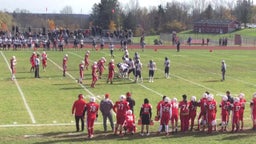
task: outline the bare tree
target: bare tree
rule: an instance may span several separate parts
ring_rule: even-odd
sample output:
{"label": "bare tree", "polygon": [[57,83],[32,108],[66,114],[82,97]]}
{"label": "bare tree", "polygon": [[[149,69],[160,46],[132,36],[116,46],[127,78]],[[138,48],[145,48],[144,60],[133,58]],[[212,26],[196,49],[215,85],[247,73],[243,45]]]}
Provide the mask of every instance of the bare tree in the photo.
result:
{"label": "bare tree", "polygon": [[73,14],[73,10],[71,6],[66,6],[59,12],[62,14]]}

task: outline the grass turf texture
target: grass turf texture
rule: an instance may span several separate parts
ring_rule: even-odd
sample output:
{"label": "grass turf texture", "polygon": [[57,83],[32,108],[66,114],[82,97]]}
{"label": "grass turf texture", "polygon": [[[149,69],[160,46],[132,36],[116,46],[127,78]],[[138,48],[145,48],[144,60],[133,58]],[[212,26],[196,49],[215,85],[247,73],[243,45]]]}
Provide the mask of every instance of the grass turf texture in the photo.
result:
{"label": "grass turf texture", "polygon": [[[155,51],[152,49],[148,49],[143,52],[137,49],[129,50],[130,54],[133,58],[134,53],[138,51],[140,55],[143,66],[143,71],[144,83],[134,83],[127,79],[115,79],[113,85],[106,84],[107,70],[105,70],[103,78],[98,81],[94,89],[89,87],[91,80],[91,70],[85,71],[84,88],[77,84],[75,79],[79,77],[78,65],[83,59],[86,50],[75,51],[70,49],[63,52],[53,51],[47,51],[49,59],[46,72],[42,72],[42,67],[40,67],[40,79],[34,79],[34,73],[29,73],[30,67],[29,58],[32,51],[2,51],[0,57],[0,73],[1,77],[0,82],[0,113],[1,117],[0,122],[0,139],[1,143],[81,143],[142,143],[150,142],[149,143],[210,143],[254,143],[256,133],[250,130],[252,125],[250,117],[250,111],[249,104],[246,105],[245,114],[245,126],[247,130],[236,134],[226,133],[222,134],[217,132],[210,135],[200,132],[194,132],[180,133],[166,137],[164,136],[158,136],[154,133],[158,130],[159,123],[156,121],[154,126],[150,127],[151,131],[151,136],[147,137],[142,137],[137,133],[132,136],[127,136],[121,137],[112,135],[112,133],[104,134],[102,124],[102,118],[100,114],[95,128],[95,137],[91,140],[87,140],[87,132],[75,133],[74,117],[71,114],[71,108],[74,101],[79,93],[83,93],[87,102],[91,94],[97,96],[98,100],[103,98],[105,93],[109,93],[111,98],[114,102],[119,99],[120,94],[124,94],[128,91],[132,92],[132,96],[136,101],[135,114],[138,119],[140,107],[144,98],[148,98],[153,107],[153,118],[155,115],[155,109],[157,102],[161,100],[163,94],[171,98],[176,97],[181,100],[181,94],[187,94],[189,98],[193,95],[197,96],[197,99],[201,98],[203,92],[208,91],[214,94],[218,104],[221,100],[221,95],[224,95],[227,90],[230,90],[232,95],[236,96],[241,92],[245,93],[248,103],[255,90],[255,51],[229,50],[215,50],[211,53],[207,50],[183,50],[178,53],[174,50],[169,50],[159,49]],[[10,80],[10,72],[4,58],[7,57],[8,63],[12,55],[15,55],[17,59],[17,71],[16,78],[36,122],[34,126],[15,83]],[[147,64],[151,58],[156,62],[158,68],[155,74],[154,83],[148,83],[148,73]],[[99,60],[102,56],[106,57],[108,63],[110,59],[109,50],[102,50],[100,51],[91,51],[90,58],[91,62]],[[171,59],[171,78],[165,80],[163,64],[166,56]],[[69,54],[68,69],[69,76],[63,77],[61,67],[62,63],[62,59],[65,53]],[[220,68],[222,59],[226,59],[227,67],[226,82],[220,82],[221,76]],[[121,62],[122,51],[115,50],[115,63]],[[220,109],[218,109],[217,118],[220,119]],[[140,132],[140,127],[137,125],[137,132]]]}

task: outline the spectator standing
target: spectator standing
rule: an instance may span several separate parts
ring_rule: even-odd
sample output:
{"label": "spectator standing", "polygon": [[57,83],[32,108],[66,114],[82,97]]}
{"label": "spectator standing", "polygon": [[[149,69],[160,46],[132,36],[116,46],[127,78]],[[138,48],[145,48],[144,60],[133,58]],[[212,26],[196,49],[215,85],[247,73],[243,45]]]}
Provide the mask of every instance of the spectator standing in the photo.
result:
{"label": "spectator standing", "polygon": [[220,81],[224,81],[225,79],[225,75],[227,67],[226,66],[225,60],[222,60],[221,70],[222,74],[222,80]]}
{"label": "spectator standing", "polygon": [[35,78],[40,78],[39,73],[40,60],[40,56],[38,53],[37,56],[35,59]]}
{"label": "spectator standing", "polygon": [[177,52],[181,51],[180,50],[180,41],[178,37],[176,37],[176,44]]}
{"label": "spectator standing", "polygon": [[79,94],[78,96],[78,100],[77,100],[73,103],[72,110],[72,115],[76,116],[75,117],[76,129],[77,133],[80,129],[79,126],[79,122],[81,119],[81,131],[84,131],[84,123],[83,112],[86,102],[85,102],[83,94]]}
{"label": "spectator standing", "polygon": [[101,42],[100,46],[102,50],[103,49],[105,44],[105,42],[104,38],[101,38],[101,41],[100,44]]}
{"label": "spectator standing", "polygon": [[111,101],[109,97],[111,96],[109,94],[105,94],[105,99],[103,100],[101,100],[100,105],[100,110],[102,114],[103,118],[103,122],[104,132],[107,132],[107,119],[109,120],[112,131],[114,130],[113,116],[112,115],[113,104],[112,99]]}
{"label": "spectator standing", "polygon": [[114,58],[114,44],[111,42],[110,41],[109,47],[111,58]]}

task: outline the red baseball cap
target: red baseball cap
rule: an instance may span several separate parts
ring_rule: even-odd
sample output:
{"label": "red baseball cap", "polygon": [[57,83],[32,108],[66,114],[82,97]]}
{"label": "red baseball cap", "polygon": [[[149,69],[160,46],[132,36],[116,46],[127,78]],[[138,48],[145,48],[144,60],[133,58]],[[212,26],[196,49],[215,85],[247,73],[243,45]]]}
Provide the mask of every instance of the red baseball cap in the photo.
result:
{"label": "red baseball cap", "polygon": [[105,93],[105,98],[109,98],[110,95],[107,93],[106,95]]}
{"label": "red baseball cap", "polygon": [[129,93],[128,91],[126,94],[127,97],[130,97],[131,95],[130,91]]}

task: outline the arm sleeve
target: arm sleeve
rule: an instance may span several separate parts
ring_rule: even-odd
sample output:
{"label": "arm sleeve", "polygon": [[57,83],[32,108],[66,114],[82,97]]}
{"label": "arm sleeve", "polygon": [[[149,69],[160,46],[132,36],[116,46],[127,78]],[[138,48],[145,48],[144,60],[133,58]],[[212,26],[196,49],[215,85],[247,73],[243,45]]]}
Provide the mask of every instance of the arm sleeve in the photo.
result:
{"label": "arm sleeve", "polygon": [[85,116],[85,112],[87,111],[87,107],[86,106],[84,107],[83,116]]}
{"label": "arm sleeve", "polygon": [[74,114],[75,108],[75,102],[72,107],[72,114]]}
{"label": "arm sleeve", "polygon": [[152,117],[152,109],[150,107],[149,112],[150,120]]}
{"label": "arm sleeve", "polygon": [[143,108],[141,106],[140,112],[139,116],[140,114],[140,118],[142,116]]}

